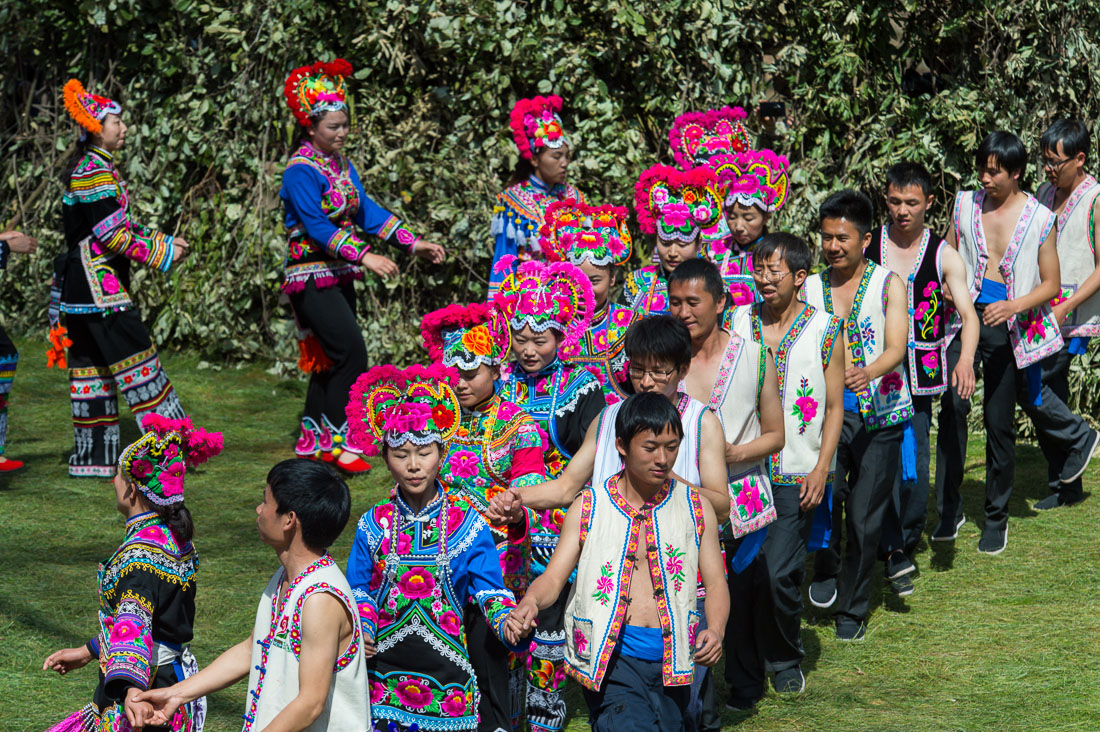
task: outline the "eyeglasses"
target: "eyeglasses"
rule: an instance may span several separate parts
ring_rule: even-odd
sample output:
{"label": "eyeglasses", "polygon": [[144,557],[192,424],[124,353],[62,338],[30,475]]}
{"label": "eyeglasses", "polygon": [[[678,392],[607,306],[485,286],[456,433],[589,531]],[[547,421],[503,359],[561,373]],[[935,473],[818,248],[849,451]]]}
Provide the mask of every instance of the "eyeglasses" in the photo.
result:
{"label": "eyeglasses", "polygon": [[791,274],[789,271],[785,272],[763,271],[753,270],[753,276],[774,284],[781,282],[787,275]]}
{"label": "eyeglasses", "polygon": [[1074,159],[1073,157],[1068,157],[1059,161],[1054,161],[1044,158],[1040,158],[1039,163],[1042,168],[1049,170],[1058,170],[1067,163]]}
{"label": "eyeglasses", "polygon": [[657,369],[644,369],[636,367],[630,367],[628,371],[630,377],[641,382],[647,375],[655,382],[667,382],[676,371],[676,369],[661,370]]}

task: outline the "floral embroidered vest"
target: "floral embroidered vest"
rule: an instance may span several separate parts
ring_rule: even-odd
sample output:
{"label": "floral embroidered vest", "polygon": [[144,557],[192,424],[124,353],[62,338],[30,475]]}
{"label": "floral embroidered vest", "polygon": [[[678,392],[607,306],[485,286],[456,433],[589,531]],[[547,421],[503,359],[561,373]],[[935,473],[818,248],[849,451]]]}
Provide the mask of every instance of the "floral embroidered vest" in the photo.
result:
{"label": "floral embroidered vest", "polygon": [[629,381],[625,348],[625,333],[637,316],[633,310],[614,304],[608,304],[604,312],[596,317],[588,330],[583,334],[579,343],[579,353],[569,358],[571,362],[582,365],[599,381],[607,404],[613,404],[627,398],[625,387]]}
{"label": "floral embroidered vest", "polygon": [[598,691],[622,630],[628,605],[631,576],[639,546],[645,547],[664,641],[662,675],[665,686],[689,685],[693,680],[695,634],[701,617],[697,609],[697,573],[700,538],[704,529],[701,499],[696,488],[673,481],[641,509],[635,509],[618,493],[616,475],[582,493],[580,537],[581,549],[576,579],[568,599],[565,615],[565,643],[566,673],[587,688]]}
{"label": "floral embroidered vest", "polygon": [[668,312],[667,279],[667,274],[660,265],[650,265],[635,270],[625,279],[622,295],[623,302],[628,308],[636,313],[639,318]]}
{"label": "floral embroidered vest", "polygon": [[[785,446],[769,458],[769,476],[772,484],[799,484],[816,465],[820,451],[824,421],[826,392],[825,371],[842,328],[842,320],[806,304],[781,339],[775,353],[776,374],[784,412]],[[733,329],[740,337],[763,344],[762,323],[759,305],[733,309]],[[826,480],[833,480],[833,466]]]}
{"label": "floral embroidered vest", "polygon": [[[1094,205],[1100,194],[1100,185],[1093,176],[1088,175],[1071,194],[1061,214],[1056,216],[1057,246],[1061,276],[1061,290],[1059,295],[1051,304],[1055,304],[1071,297],[1096,267],[1095,252],[1096,251]],[[1100,336],[1100,291],[1068,314],[1061,328],[1063,338]],[[1056,188],[1048,183],[1042,183],[1036,197],[1047,207],[1053,209]]]}
{"label": "floral embroidered vest", "polygon": [[[915,395],[937,395],[947,391],[948,381],[946,371],[947,326],[946,307],[942,284],[942,247],[947,244],[925,227],[913,269],[905,278],[908,302],[909,323],[906,366],[911,393]],[[875,231],[871,242],[865,251],[865,258],[888,269],[888,225]]]}
{"label": "floral embroidered vest", "polygon": [[[1015,299],[1032,291],[1041,281],[1038,264],[1039,248],[1055,224],[1055,214],[1029,195],[1011,238],[1006,248],[998,269],[1006,285],[1008,299]],[[985,194],[983,190],[974,192],[959,191],[955,200],[954,219],[958,242],[958,250],[963,259],[972,297],[976,299],[981,287],[989,258],[981,216]],[[1064,344],[1062,336],[1054,321],[1050,304],[1044,305],[1008,319],[1007,326],[1017,366],[1022,368],[1037,362],[1061,349]],[[961,328],[961,317],[953,312],[949,325],[948,340],[953,339]]]}
{"label": "floral embroidered vest", "polygon": [[[857,289],[845,326],[852,363],[861,368],[875,360],[885,348],[886,312],[889,282],[894,273],[868,260]],[[868,431],[899,425],[911,417],[913,409],[912,399],[908,388],[903,365],[899,364],[892,370],[872,381],[867,388],[857,394],[864,425]],[[835,315],[829,277],[831,267],[808,278],[803,287],[803,296],[806,302],[818,309]]]}

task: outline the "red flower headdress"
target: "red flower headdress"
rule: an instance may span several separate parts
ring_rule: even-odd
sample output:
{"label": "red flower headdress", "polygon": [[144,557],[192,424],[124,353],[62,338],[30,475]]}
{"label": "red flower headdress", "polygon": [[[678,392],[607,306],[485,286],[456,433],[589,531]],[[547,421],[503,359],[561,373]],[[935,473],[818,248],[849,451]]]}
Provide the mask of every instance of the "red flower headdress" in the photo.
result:
{"label": "red flower headdress", "polygon": [[536,153],[545,148],[556,149],[568,143],[559,114],[562,107],[562,99],[555,95],[545,97],[539,96],[529,99],[519,99],[510,113],[510,124],[515,142],[522,157],[530,161]]}
{"label": "red flower headdress", "polygon": [[[121,114],[121,106],[113,100],[86,92],[80,81],[76,79],[71,79],[63,86],[63,99],[66,110],[76,123],[85,131],[98,135],[102,130],[102,122],[108,114]],[[84,131],[80,137],[83,139]]]}
{"label": "red flower headdress", "polygon": [[457,431],[461,414],[460,404],[453,390],[459,380],[457,371],[440,363],[428,367],[415,365],[403,370],[391,365],[377,366],[360,375],[352,387],[346,411],[348,422],[348,441],[366,455],[377,455],[382,441],[392,449],[411,441],[418,446],[436,442],[446,444]]}
{"label": "red flower headdress", "polygon": [[189,416],[177,421],[153,413],[143,417],[144,435],[125,449],[120,456],[119,469],[124,478],[134,483],[144,496],[157,506],[170,506],[184,501],[184,479],[187,468],[200,464],[222,452],[224,442],[222,433],[209,433],[193,426]]}
{"label": "red flower headdress", "polygon": [[[517,331],[528,325],[536,333],[552,328],[564,335],[559,347],[559,354],[567,358],[575,353],[581,336],[588,330],[595,312],[594,296],[589,278],[579,268],[568,262],[548,263],[532,260],[523,263],[503,281],[494,297],[494,304],[507,319],[510,327]],[[505,257],[500,261],[510,267],[514,259]]]}
{"label": "red flower headdress", "polygon": [[545,221],[540,230],[540,246],[549,261],[568,261],[575,265],[588,261],[598,266],[621,266],[629,260],[632,248],[632,242],[627,223],[628,210],[621,206],[590,206],[570,199],[551,203],[545,211]]}
{"label": "red flower headdress", "polygon": [[284,95],[292,113],[300,125],[308,127],[312,116],[321,112],[347,109],[345,79],[353,73],[353,66],[346,59],[338,58],[329,62],[319,62],[294,69],[287,78],[284,87]]}
{"label": "red flower headdress", "polygon": [[468,371],[476,370],[481,364],[497,366],[506,358],[510,348],[510,332],[502,315],[495,309],[481,303],[472,303],[467,305],[453,304],[425,315],[421,325],[422,342],[432,360],[446,366]]}
{"label": "red flower headdress", "polygon": [[726,107],[720,109],[685,113],[676,118],[669,132],[669,140],[675,160],[682,169],[687,170],[695,166],[705,164],[714,154],[742,152],[750,150],[750,139],[742,121],[748,117],[743,107]]}
{"label": "red flower headdress", "polygon": [[723,238],[728,235],[728,228],[721,213],[720,198],[716,190],[717,179],[713,171],[704,167],[681,171],[667,165],[655,165],[643,172],[635,187],[635,206],[641,230],[646,233],[656,233],[659,239],[691,242],[701,236],[706,241]]}
{"label": "red flower headdress", "polygon": [[736,202],[746,206],[755,206],[769,213],[779,210],[787,200],[789,191],[788,159],[769,149],[731,154],[715,155],[708,164],[718,177],[718,192],[722,198],[724,208],[729,208]]}

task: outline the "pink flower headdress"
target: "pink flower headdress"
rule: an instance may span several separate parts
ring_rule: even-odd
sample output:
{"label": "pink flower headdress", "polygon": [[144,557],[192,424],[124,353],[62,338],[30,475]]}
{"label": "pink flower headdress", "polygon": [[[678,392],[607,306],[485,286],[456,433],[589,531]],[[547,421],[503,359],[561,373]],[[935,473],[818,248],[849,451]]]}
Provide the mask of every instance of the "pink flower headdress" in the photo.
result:
{"label": "pink flower headdress", "polygon": [[453,304],[425,315],[421,325],[422,341],[431,359],[446,366],[468,371],[476,370],[481,364],[497,366],[506,358],[510,348],[510,332],[503,316],[496,309],[481,303],[472,303],[467,305]]}
{"label": "pink flower headdress", "polygon": [[145,416],[142,423],[146,433],[122,452],[119,462],[119,469],[124,478],[134,483],[144,496],[157,506],[169,506],[184,502],[184,481],[186,469],[204,462],[222,451],[224,443],[222,433],[209,433],[193,426],[189,417],[176,421],[154,413]]}
{"label": "pink flower headdress", "polygon": [[533,260],[525,262],[505,278],[494,297],[494,304],[507,319],[510,327],[517,331],[527,326],[537,333],[552,328],[563,334],[558,353],[567,358],[575,353],[581,336],[590,326],[595,310],[593,291],[588,277],[576,266],[567,262],[547,263]]}
{"label": "pink flower headdress", "polygon": [[562,99],[555,95],[518,100],[510,115],[510,124],[515,142],[522,157],[530,161],[535,154],[546,148],[556,149],[568,143],[559,114],[562,107]]}
{"label": "pink flower headdress", "polygon": [[545,211],[545,221],[540,230],[540,246],[549,261],[568,261],[575,265],[588,261],[598,266],[621,266],[629,260],[632,248],[632,242],[627,223],[628,210],[623,206],[590,206],[570,199],[551,203]]}
{"label": "pink flower headdress", "polygon": [[461,412],[460,405],[453,390],[458,380],[458,373],[452,368],[435,364],[427,367],[415,365],[403,370],[391,365],[377,366],[360,375],[352,387],[346,411],[349,443],[367,455],[377,455],[382,441],[392,449],[411,441],[418,446],[436,442],[446,444],[458,429]]}
{"label": "pink flower headdress", "polygon": [[726,107],[720,109],[685,113],[676,118],[669,133],[669,140],[676,163],[684,170],[704,164],[715,154],[743,152],[750,149],[750,139],[742,122],[748,117],[743,107]]}
{"label": "pink flower headdress", "polygon": [[755,206],[768,213],[778,211],[787,200],[789,191],[788,159],[768,149],[731,154],[722,154],[712,157],[707,166],[714,171],[718,180],[717,190],[723,201],[723,208],[730,208],[735,202],[747,206]]}
{"label": "pink flower headdress", "polygon": [[704,167],[681,171],[666,165],[655,165],[642,173],[635,187],[635,206],[641,230],[646,233],[656,233],[659,239],[692,242],[701,236],[704,242],[725,238],[729,232],[721,212],[720,199],[716,189],[717,179],[713,171]]}
{"label": "pink flower headdress", "polygon": [[292,113],[300,125],[308,127],[312,116],[322,112],[347,109],[345,79],[353,73],[353,66],[346,59],[338,58],[329,62],[319,62],[294,69],[287,78],[284,87],[284,95]]}

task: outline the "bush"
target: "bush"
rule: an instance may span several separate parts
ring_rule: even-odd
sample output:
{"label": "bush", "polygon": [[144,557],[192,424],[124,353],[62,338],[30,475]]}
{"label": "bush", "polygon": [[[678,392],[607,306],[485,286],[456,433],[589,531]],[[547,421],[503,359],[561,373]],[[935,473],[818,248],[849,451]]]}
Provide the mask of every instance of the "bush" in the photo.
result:
{"label": "bush", "polygon": [[[506,123],[511,104],[520,96],[553,91],[566,99],[565,121],[579,150],[573,178],[594,202],[628,203],[637,174],[657,160],[670,162],[666,134],[674,116],[685,110],[731,103],[750,105],[773,93],[788,103],[792,125],[775,146],[793,160],[793,195],[778,224],[797,233],[811,233],[815,206],[834,188],[851,185],[877,195],[884,168],[901,159],[922,161],[936,173],[938,201],[950,201],[955,188],[974,186],[970,154],[984,133],[995,128],[1014,129],[1035,150],[1039,133],[1053,118],[1072,114],[1095,120],[1100,107],[1095,70],[1100,67],[1099,8],[1083,0],[999,2],[989,0],[821,2],[657,0],[642,6],[620,0],[425,0],[352,0],[347,3],[166,0],[57,1],[11,0],[0,6],[0,47],[10,60],[0,78],[0,125],[4,132],[3,219],[40,237],[38,256],[13,262],[2,297],[4,310],[17,328],[44,331],[50,259],[62,248],[59,217],[62,169],[75,137],[58,96],[69,75],[122,102],[131,132],[120,164],[136,199],[135,218],[187,236],[196,251],[183,268],[168,277],[141,271],[135,278],[139,301],[159,343],[199,349],[208,359],[294,359],[290,313],[277,302],[284,242],[277,191],[293,127],[280,92],[290,68],[342,54],[357,67],[352,89],[355,132],[348,149],[371,195],[451,252],[445,267],[404,263],[403,277],[390,284],[371,277],[363,287],[364,328],[372,359],[423,359],[411,321],[448,301],[483,297],[491,249],[488,232],[491,203],[517,158]],[[1096,414],[1097,398],[1089,394],[1087,408]],[[946,220],[942,204],[935,212],[940,227]]]}

